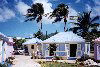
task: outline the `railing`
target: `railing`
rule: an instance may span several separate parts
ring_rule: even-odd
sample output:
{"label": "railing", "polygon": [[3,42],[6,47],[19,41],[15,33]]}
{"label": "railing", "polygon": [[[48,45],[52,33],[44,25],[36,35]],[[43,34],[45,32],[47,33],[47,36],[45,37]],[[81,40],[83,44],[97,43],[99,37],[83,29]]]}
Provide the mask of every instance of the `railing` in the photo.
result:
{"label": "railing", "polygon": [[54,56],[67,56],[67,52],[65,51],[54,51]]}

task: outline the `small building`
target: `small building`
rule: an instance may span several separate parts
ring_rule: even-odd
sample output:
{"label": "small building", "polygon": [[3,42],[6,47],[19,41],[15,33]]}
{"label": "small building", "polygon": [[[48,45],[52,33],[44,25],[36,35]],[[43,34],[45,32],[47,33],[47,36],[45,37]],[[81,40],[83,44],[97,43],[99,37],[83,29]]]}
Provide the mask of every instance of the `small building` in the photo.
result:
{"label": "small building", "polygon": [[100,37],[94,40],[95,41],[94,50],[94,56],[95,60],[100,60]]}
{"label": "small building", "polygon": [[76,34],[72,33],[74,32],[68,31],[70,32],[61,32],[43,41],[42,42],[42,53],[43,57],[49,59],[49,58],[53,58],[54,56],[63,57],[66,59],[75,58],[79,58],[85,54],[88,54],[89,53],[86,48],[90,49],[89,48],[88,46],[85,46],[85,39],[84,39]]}
{"label": "small building", "polygon": [[22,44],[25,45],[29,48],[28,49],[29,55],[32,55],[33,58],[40,55],[37,54],[42,53],[41,51],[43,50],[41,48],[42,46],[40,42],[43,41],[37,38],[33,38],[28,40],[24,43]]}

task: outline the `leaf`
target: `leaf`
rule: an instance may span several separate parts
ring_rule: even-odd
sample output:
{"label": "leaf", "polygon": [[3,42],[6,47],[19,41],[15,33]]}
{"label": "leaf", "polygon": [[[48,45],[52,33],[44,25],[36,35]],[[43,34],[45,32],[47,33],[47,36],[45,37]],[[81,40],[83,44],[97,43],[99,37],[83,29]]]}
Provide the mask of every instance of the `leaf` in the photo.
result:
{"label": "leaf", "polygon": [[90,21],[93,22],[99,19],[100,17],[100,16],[97,16],[95,17]]}

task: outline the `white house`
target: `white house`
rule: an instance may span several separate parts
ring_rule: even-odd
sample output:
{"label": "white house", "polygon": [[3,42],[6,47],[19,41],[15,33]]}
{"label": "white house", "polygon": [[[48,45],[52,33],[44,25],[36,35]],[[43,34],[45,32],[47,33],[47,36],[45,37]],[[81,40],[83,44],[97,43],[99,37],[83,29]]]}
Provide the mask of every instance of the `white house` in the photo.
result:
{"label": "white house", "polygon": [[42,48],[41,41],[43,41],[37,38],[33,38],[28,40],[24,43],[22,44],[25,45],[28,47],[28,51],[31,56],[32,54],[32,57],[37,56],[37,51],[38,53],[42,53],[42,51],[41,46]]}
{"label": "white house", "polygon": [[42,56],[43,54],[44,58],[48,58],[46,59],[51,58],[54,56],[58,56],[65,57],[67,59],[71,58],[72,57],[76,58],[80,57],[85,53],[89,53],[85,51],[87,51],[86,48],[90,49],[89,48],[88,46],[85,46],[85,40],[81,37],[76,34],[73,34],[75,33],[68,31],[70,32],[61,32],[43,41],[42,42]]}

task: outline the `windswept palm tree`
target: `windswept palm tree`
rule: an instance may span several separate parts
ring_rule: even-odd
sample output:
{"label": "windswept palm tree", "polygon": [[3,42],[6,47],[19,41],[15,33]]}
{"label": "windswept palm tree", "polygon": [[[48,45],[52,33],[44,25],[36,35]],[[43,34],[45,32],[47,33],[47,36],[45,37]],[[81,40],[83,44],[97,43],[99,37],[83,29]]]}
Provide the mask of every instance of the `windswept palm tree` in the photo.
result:
{"label": "windswept palm tree", "polygon": [[79,16],[77,21],[79,22],[77,23],[73,23],[78,26],[70,29],[73,30],[74,33],[76,33],[81,36],[85,38],[86,40],[91,41],[92,41],[93,38],[94,40],[95,36],[92,35],[90,29],[93,29],[91,30],[95,29],[96,31],[96,29],[100,24],[99,23],[95,23],[95,21],[99,19],[99,16],[96,16],[92,18],[90,17],[91,11],[87,12],[82,12],[84,13]]}
{"label": "windswept palm tree", "polygon": [[31,8],[27,10],[27,14],[26,15],[25,14],[26,18],[25,22],[30,21],[32,21],[36,19],[37,23],[40,22],[41,24],[41,30],[42,28],[42,23],[41,19],[42,21],[42,16],[44,13],[44,11],[43,4],[39,3],[35,3],[37,4],[32,4]]}
{"label": "windswept palm tree", "polygon": [[54,17],[55,17],[55,19],[53,23],[55,23],[62,20],[63,18],[64,22],[64,26],[65,24],[64,29],[65,32],[66,30],[66,25],[68,13],[69,12],[68,9],[69,7],[66,5],[62,3],[58,5],[57,8],[56,7],[50,16],[51,18]]}

